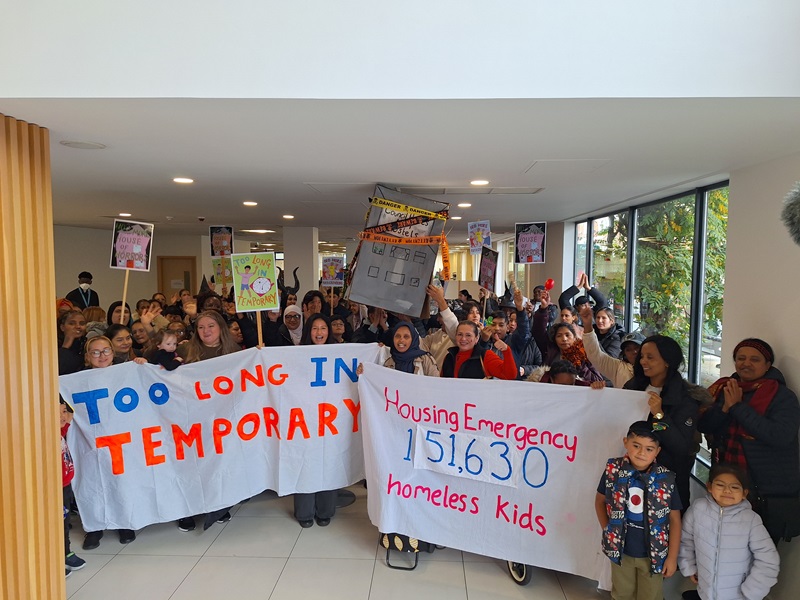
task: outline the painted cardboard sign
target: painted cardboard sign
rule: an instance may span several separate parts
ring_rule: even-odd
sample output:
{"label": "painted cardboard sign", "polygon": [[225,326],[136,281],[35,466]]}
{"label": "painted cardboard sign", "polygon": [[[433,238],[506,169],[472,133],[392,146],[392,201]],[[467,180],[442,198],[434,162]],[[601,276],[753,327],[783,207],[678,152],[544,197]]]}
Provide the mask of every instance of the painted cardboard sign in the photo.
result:
{"label": "painted cardboard sign", "polygon": [[515,224],[515,264],[545,264],[546,232],[547,222],[533,222],[531,223],[519,223]]}
{"label": "painted cardboard sign", "polygon": [[154,228],[154,224],[114,219],[114,223],[110,264],[110,268],[142,271],[149,272]]}
{"label": "painted cardboard sign", "polygon": [[279,307],[279,300],[274,253],[270,252],[262,253],[247,253],[230,255],[233,269],[233,286],[235,302],[237,312],[251,312],[261,310],[271,310]]}
{"label": "painted cardboard sign", "polygon": [[211,257],[231,256],[233,247],[233,227],[227,226],[213,226],[209,228],[211,252]]}

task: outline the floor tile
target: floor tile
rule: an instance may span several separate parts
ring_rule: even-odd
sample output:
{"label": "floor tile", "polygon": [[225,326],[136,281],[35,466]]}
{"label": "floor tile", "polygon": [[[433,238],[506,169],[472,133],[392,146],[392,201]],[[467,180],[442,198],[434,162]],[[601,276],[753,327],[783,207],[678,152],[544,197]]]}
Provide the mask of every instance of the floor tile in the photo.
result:
{"label": "floor tile", "polygon": [[375,559],[378,540],[378,532],[368,519],[360,518],[342,518],[337,514],[328,526],[322,527],[316,525],[307,529],[303,529],[291,554],[291,558],[336,558]]}
{"label": "floor tile", "polygon": [[476,554],[469,552],[463,551],[462,553],[464,562],[494,562],[498,560],[493,557],[482,555]]}
{"label": "floor tile", "polygon": [[289,600],[326,598],[324,600],[367,600],[369,596],[375,561],[355,559],[310,559],[290,558],[287,563],[269,600]]}
{"label": "floor tile", "polygon": [[136,540],[124,546],[120,553],[124,555],[149,555],[196,556],[200,557],[205,553],[227,524],[216,524],[206,531],[202,531],[202,523],[198,521],[195,531],[185,532],[180,531],[174,522],[156,524],[144,528],[138,532]]}
{"label": "floor tile", "polygon": [[72,596],[70,600],[98,600],[102,599],[125,600],[168,600],[199,560],[195,557],[173,556],[149,556],[117,555]]}
{"label": "floor tile", "polygon": [[[373,600],[406,600],[410,598],[434,598],[438,600],[464,600],[468,599],[463,566],[462,562],[446,561],[437,562],[426,560],[428,555],[424,553],[419,556],[418,566],[411,571],[390,568],[381,560],[376,565],[369,598]],[[405,556],[398,557],[398,563],[395,563],[393,554],[393,564],[401,564],[409,557]]]}
{"label": "floor tile", "polygon": [[[69,578],[66,581],[66,588],[67,598],[71,597],[104,567],[107,563],[113,559],[115,555],[111,554],[106,555],[98,554],[90,554],[82,552],[76,553],[86,561],[86,565],[81,569],[77,571],[73,571]],[[82,554],[86,554],[85,558]]]}
{"label": "floor tile", "polygon": [[288,558],[292,551],[302,530],[298,523],[292,519],[268,517],[243,517],[237,516],[227,523],[224,529],[217,537],[206,552],[206,556],[238,556]]}
{"label": "floor tile", "polygon": [[241,600],[268,600],[285,566],[287,559],[283,558],[225,557],[204,557],[195,566],[173,595],[169,600],[217,600],[225,598]]}
{"label": "floor tile", "polygon": [[250,499],[248,502],[239,505],[235,517],[285,517],[292,518],[293,514],[293,495],[278,497],[275,492],[268,490]]}
{"label": "floor tile", "polygon": [[507,569],[505,561],[495,560],[491,562],[465,562],[464,566],[466,577],[466,582],[470,600],[565,600],[565,596],[554,572],[533,567],[532,581],[527,586],[520,586],[513,581]]}
{"label": "floor tile", "polygon": [[557,572],[556,575],[567,600],[610,600],[611,597],[610,592],[598,590],[597,586],[598,582],[572,574]]}

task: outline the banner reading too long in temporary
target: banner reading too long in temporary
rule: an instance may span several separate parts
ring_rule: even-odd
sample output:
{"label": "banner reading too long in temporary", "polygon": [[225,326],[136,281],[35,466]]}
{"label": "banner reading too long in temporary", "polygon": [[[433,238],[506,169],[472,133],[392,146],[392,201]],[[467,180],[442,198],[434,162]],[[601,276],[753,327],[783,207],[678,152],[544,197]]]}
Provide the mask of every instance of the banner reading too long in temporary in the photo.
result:
{"label": "banner reading too long in temporary", "polygon": [[571,573],[598,580],[609,562],[600,551],[600,530],[594,510],[595,492],[607,458],[623,454],[621,440],[630,424],[648,414],[646,394],[638,392],[522,382],[446,379],[416,376],[365,363],[358,385],[362,408],[365,462],[369,487],[368,506],[370,519],[383,532],[399,532],[433,543],[503,559]]}
{"label": "banner reading too long in temporary", "polygon": [[222,509],[269,488],[282,494],[337,489],[364,478],[363,458],[355,371],[359,362],[375,362],[378,345],[341,344],[337,345],[252,349],[166,371],[157,366],[129,363],[60,377],[60,393],[76,410],[67,440],[75,463],[74,487],[85,530],[137,529],[149,524]]}

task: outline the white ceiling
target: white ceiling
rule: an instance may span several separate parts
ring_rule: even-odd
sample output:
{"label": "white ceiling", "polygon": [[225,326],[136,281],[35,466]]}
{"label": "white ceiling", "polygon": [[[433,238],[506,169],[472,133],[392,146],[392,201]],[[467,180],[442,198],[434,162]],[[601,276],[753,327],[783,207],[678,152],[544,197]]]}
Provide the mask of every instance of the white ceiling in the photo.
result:
{"label": "white ceiling", "polygon": [[[292,226],[319,226],[319,240],[340,242],[355,236],[363,223],[368,198],[375,183],[447,193],[425,196],[450,203],[463,220],[448,223],[456,240],[464,238],[468,220],[491,219],[494,232],[510,231],[515,221],[561,221],[628,206],[725,179],[732,170],[800,151],[800,98],[719,99],[344,100],[194,99],[0,99],[0,112],[50,128],[55,224],[109,229],[114,215],[130,211],[132,219],[157,223],[161,231],[200,234],[211,224],[276,229],[276,234],[251,237],[263,241],[281,240],[284,213],[295,214]],[[61,146],[60,141],[100,142],[106,150],[79,150]],[[475,178],[488,179],[487,193],[475,195],[468,182]],[[182,186],[171,182],[174,176],[193,177],[196,183]],[[471,209],[454,208],[461,200],[473,203]],[[260,203],[254,209],[242,206],[244,199]],[[524,193],[526,188],[544,188],[536,194]]]}

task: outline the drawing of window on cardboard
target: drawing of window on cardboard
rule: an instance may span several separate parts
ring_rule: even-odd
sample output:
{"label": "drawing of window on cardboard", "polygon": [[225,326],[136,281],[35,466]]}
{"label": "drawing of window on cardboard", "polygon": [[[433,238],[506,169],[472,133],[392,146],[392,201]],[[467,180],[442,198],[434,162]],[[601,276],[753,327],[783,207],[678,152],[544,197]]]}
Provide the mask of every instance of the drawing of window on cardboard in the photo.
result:
{"label": "drawing of window on cardboard", "polygon": [[387,271],[384,280],[388,283],[395,285],[403,285],[405,280],[405,275],[402,273]]}
{"label": "drawing of window on cardboard", "polygon": [[399,246],[392,246],[391,253],[391,257],[394,258],[406,261],[408,261],[410,256],[411,251],[409,247]]}
{"label": "drawing of window on cardboard", "polygon": [[[364,240],[354,268],[347,298],[353,301],[412,316],[428,315],[428,305],[425,288],[432,276],[439,248],[438,244],[422,245],[396,244]],[[401,208],[408,207],[438,213],[449,208],[448,204],[396,191],[381,185],[375,187],[374,197],[387,200],[392,206],[372,204],[364,227],[388,226],[379,233],[400,239],[427,236],[441,236],[446,220],[438,218],[424,219],[420,222],[398,229],[392,229],[391,224],[417,216]]]}

